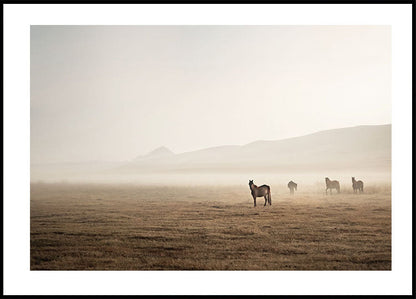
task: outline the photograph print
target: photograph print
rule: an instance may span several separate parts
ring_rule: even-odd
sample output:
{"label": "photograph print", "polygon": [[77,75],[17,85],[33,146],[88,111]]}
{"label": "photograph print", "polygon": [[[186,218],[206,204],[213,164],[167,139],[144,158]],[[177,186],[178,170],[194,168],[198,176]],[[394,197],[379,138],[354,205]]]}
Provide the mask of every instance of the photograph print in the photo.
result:
{"label": "photograph print", "polygon": [[391,26],[381,25],[112,25],[31,25],[30,30],[30,270],[221,270],[392,270],[391,194],[392,64]]}

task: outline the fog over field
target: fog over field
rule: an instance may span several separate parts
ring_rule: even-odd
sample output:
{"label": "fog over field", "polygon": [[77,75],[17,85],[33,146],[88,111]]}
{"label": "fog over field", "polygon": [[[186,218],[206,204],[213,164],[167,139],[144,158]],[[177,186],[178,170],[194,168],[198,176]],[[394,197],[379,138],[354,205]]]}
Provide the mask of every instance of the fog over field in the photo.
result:
{"label": "fog over field", "polygon": [[244,183],[249,179],[254,179],[271,183],[283,183],[290,180],[294,180],[303,184],[312,184],[322,181],[326,177],[343,181],[350,182],[352,176],[364,178],[366,182],[390,182],[391,164],[391,125],[382,125],[378,126],[359,126],[319,132],[305,136],[273,141],[257,141],[241,146],[233,145],[209,148],[201,150],[176,154],[165,147],[160,147],[146,155],[141,155],[125,162],[54,163],[46,164],[33,164],[31,170],[32,181],[55,182],[106,182],[110,183],[125,182],[139,184],[180,184],[184,185],[201,184],[229,184],[236,185]]}

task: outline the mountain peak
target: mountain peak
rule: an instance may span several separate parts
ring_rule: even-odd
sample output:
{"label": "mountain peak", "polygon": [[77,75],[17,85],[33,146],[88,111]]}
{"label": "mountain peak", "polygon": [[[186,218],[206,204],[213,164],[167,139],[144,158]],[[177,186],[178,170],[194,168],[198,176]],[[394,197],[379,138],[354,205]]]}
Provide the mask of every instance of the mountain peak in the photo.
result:
{"label": "mountain peak", "polygon": [[140,161],[145,160],[149,158],[156,158],[173,156],[174,154],[174,153],[164,146],[161,146],[153,150],[145,155],[141,155],[135,158],[134,160],[136,161]]}
{"label": "mountain peak", "polygon": [[173,155],[174,153],[167,148],[168,147],[162,146],[161,146],[148,153],[146,156],[162,156]]}

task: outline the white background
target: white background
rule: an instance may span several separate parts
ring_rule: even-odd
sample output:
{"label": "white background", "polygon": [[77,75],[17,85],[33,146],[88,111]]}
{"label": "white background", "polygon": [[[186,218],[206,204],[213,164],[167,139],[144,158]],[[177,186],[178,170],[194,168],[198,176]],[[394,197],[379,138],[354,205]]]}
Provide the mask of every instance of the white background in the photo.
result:
{"label": "white background", "polygon": [[[9,5],[4,6],[4,213],[4,294],[10,295],[61,294],[115,294],[197,294],[204,295],[231,294],[256,295],[279,294],[411,294],[412,266],[412,230],[411,226],[412,208],[411,188],[412,184],[411,123],[412,118],[411,77],[412,54],[411,33],[411,5],[280,5],[49,5]],[[393,46],[392,91],[392,142],[392,271],[30,271],[30,67],[30,25],[49,25],[133,25],[137,24],[192,25],[355,25],[391,25]]]}

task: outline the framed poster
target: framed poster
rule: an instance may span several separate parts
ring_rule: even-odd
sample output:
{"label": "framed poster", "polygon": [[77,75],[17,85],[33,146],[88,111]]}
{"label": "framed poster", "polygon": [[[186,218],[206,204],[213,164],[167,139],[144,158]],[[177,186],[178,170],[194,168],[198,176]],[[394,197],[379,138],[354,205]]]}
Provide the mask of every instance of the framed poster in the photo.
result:
{"label": "framed poster", "polygon": [[[11,294],[329,294],[401,294],[410,290],[408,257],[411,249],[408,224],[411,217],[411,172],[406,162],[411,153],[403,136],[411,135],[411,94],[409,73],[411,20],[410,5],[5,5],[5,98],[6,140],[12,142],[6,148],[7,189],[5,254],[16,258],[4,260]],[[17,273],[28,283],[26,288],[17,288]]]}

